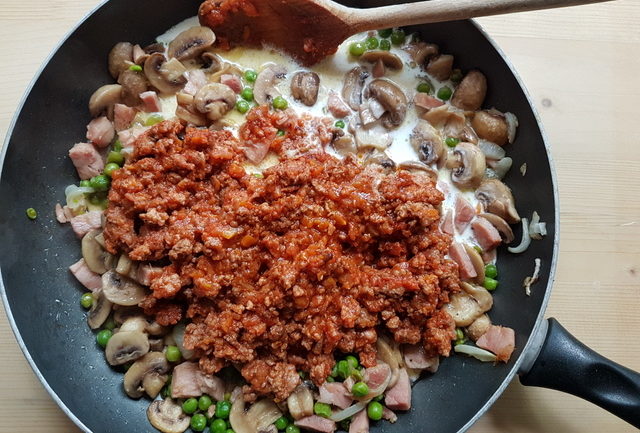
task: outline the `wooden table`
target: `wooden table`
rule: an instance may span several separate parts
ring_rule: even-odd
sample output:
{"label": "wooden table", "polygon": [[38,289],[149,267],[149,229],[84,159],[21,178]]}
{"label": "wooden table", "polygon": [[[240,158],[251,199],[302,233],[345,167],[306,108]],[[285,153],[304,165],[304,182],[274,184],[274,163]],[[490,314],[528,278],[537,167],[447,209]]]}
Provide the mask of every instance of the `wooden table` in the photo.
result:
{"label": "wooden table", "polygon": [[[556,282],[547,316],[555,316],[581,340],[604,355],[640,371],[640,346],[635,332],[640,328],[640,130],[638,123],[640,96],[640,7],[639,0],[619,0],[614,2],[568,9],[480,19],[481,23],[507,54],[524,80],[540,113],[552,147],[558,175],[561,207],[561,246]],[[69,29],[97,4],[99,0],[1,0],[0,5],[0,76],[4,78],[0,100],[0,137],[4,136],[20,98],[42,61]],[[615,417],[585,401],[550,390],[523,387],[516,380],[485,416],[472,428],[471,432],[577,432],[581,433],[630,432],[635,430]],[[19,349],[4,314],[0,308],[0,417],[0,432],[45,431],[49,433],[74,432],[78,430],[50,398],[35,377]]]}

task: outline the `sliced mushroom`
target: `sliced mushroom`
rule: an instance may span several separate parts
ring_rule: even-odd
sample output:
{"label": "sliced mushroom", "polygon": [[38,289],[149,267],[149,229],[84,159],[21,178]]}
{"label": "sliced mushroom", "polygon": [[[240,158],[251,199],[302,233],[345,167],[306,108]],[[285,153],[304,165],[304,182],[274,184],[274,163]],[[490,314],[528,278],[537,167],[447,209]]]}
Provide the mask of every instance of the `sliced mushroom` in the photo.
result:
{"label": "sliced mushroom", "polygon": [[188,60],[195,58],[214,44],[216,37],[214,33],[210,28],[202,26],[195,26],[180,33],[168,46],[168,57],[177,59],[181,61]]}
{"label": "sliced mushroom", "polygon": [[475,285],[470,284],[465,282],[461,282],[460,286],[464,291],[475,299],[478,304],[480,309],[482,313],[484,313],[492,308],[493,304],[493,297],[490,292],[483,287]]}
{"label": "sliced mushroom", "polygon": [[291,83],[291,93],[294,98],[301,101],[304,104],[308,106],[312,106],[317,102],[320,80],[319,76],[314,72],[298,72],[293,77]]}
{"label": "sliced mushroom", "polygon": [[479,147],[473,144],[464,142],[458,144],[453,151],[451,178],[454,184],[461,188],[474,188],[478,186],[483,179],[486,167],[486,162],[484,154]]}
{"label": "sliced mushroom", "polygon": [[394,83],[390,81],[382,79],[375,79],[369,84],[368,88],[369,94],[380,102],[387,112],[381,118],[382,124],[389,129],[399,126],[405,119],[407,108],[407,98],[403,91]]}
{"label": "sliced mushroom", "polygon": [[[164,382],[157,388],[158,382],[162,381],[161,375],[166,375],[169,371],[169,364],[165,356],[162,352],[149,352],[134,362],[124,375],[124,389],[127,395],[132,398],[140,398],[144,391],[150,391],[156,395],[149,395],[154,399],[166,381],[168,377],[164,376]],[[143,381],[152,374],[154,377],[147,380],[149,387],[154,389],[149,390],[143,385]]]}
{"label": "sliced mushroom", "polygon": [[176,93],[177,106],[175,114],[179,118],[187,122],[196,126],[206,126],[208,122],[206,117],[201,113],[198,112],[194,104],[194,96],[183,92]]}
{"label": "sliced mushroom", "polygon": [[398,164],[397,168],[400,170],[405,170],[409,171],[413,173],[423,174],[427,174],[435,183],[438,178],[438,172],[429,166],[422,162],[416,161],[405,161]]}
{"label": "sliced mushroom", "polygon": [[119,42],[110,50],[108,57],[108,68],[109,72],[114,79],[117,79],[122,72],[128,69],[133,60],[133,45],[128,42]]}
{"label": "sliced mushroom", "polygon": [[451,100],[451,104],[463,110],[476,111],[481,107],[486,95],[487,89],[487,80],[483,73],[476,70],[472,70],[465,76],[456,89]]}
{"label": "sliced mushroom", "polygon": [[142,316],[135,316],[127,318],[120,326],[119,332],[129,332],[134,331],[144,333],[148,325],[148,321]]}
{"label": "sliced mushroom", "polygon": [[354,110],[358,110],[362,102],[362,95],[365,81],[369,74],[366,70],[358,66],[350,70],[345,76],[343,83],[342,92],[341,94],[344,101]]}
{"label": "sliced mushroom", "polygon": [[267,430],[278,418],[282,417],[282,413],[274,402],[269,399],[263,399],[254,403],[246,413],[246,417],[254,423],[256,427],[256,431],[258,432],[269,431]]}
{"label": "sliced mushroom", "polygon": [[483,284],[485,277],[485,265],[483,260],[481,256],[476,249],[470,246],[465,244],[464,247],[472,263],[477,274],[475,281],[479,284]]}
{"label": "sliced mushroom", "polygon": [[337,138],[332,142],[333,147],[338,154],[342,156],[346,156],[348,154],[356,154],[357,150],[356,144],[353,135],[344,135]]}
{"label": "sliced mushroom", "polygon": [[154,427],[163,433],[182,433],[188,429],[190,425],[190,417],[183,412],[181,405],[174,402],[171,398],[169,398],[162,400],[157,400],[151,403],[147,411],[147,416],[153,427]]}
{"label": "sliced mushroom", "polygon": [[259,73],[256,79],[253,90],[255,101],[259,104],[268,104],[279,95],[280,97],[280,93],[275,86],[286,77],[286,68],[281,65],[274,64],[268,66]]}
{"label": "sliced mushroom", "polygon": [[392,143],[392,138],[389,134],[372,129],[365,129],[360,127],[355,130],[355,140],[358,148],[361,149],[372,148],[380,150],[386,150]]}
{"label": "sliced mushroom", "polygon": [[111,255],[103,249],[103,247],[97,242],[96,237],[102,233],[101,230],[96,230],[91,231],[84,236],[81,243],[82,255],[86,263],[90,270],[98,274],[103,274],[107,272],[106,261]]}
{"label": "sliced mushroom", "polygon": [[478,317],[482,314],[480,307],[473,297],[464,292],[450,294],[449,303],[444,306],[444,308],[452,317],[457,327],[464,327],[470,325]]}
{"label": "sliced mushroom", "polygon": [[303,384],[297,386],[291,395],[287,399],[287,406],[291,416],[296,420],[313,414],[313,396],[310,389]]}
{"label": "sliced mushroom", "polygon": [[200,112],[206,115],[209,120],[215,121],[223,117],[226,113],[232,109],[236,101],[236,94],[229,86],[218,83],[209,83],[201,88],[194,97],[194,107]]}
{"label": "sliced mushroom", "polygon": [[471,124],[478,136],[483,139],[494,143],[500,146],[507,144],[509,136],[508,126],[505,116],[496,110],[482,110],[484,111],[479,111],[474,114]]}
{"label": "sliced mushroom", "polygon": [[105,351],[105,355],[107,360],[110,365],[121,365],[139,358],[146,354],[149,350],[149,344],[147,336],[143,332],[130,331],[116,332],[108,341]]}
{"label": "sliced mushroom", "polygon": [[170,327],[163,326],[159,324],[155,321],[152,322],[147,324],[145,330],[149,335],[158,336],[163,336],[167,334],[171,329]]}
{"label": "sliced mushroom", "polygon": [[391,372],[391,378],[388,386],[389,388],[393,387],[396,383],[400,374],[400,370],[403,366],[403,356],[397,344],[386,337],[380,336],[376,342],[376,355],[379,360],[389,365]]}
{"label": "sliced mushroom", "polygon": [[121,102],[121,98],[122,86],[118,84],[110,84],[98,88],[92,95],[89,102],[89,111],[93,117],[97,117],[105,113],[111,120],[113,117],[113,108],[115,104]]}
{"label": "sliced mushroom", "polygon": [[420,119],[412,131],[410,137],[410,143],[421,161],[427,164],[437,163],[442,157],[445,150],[442,138],[438,132],[429,122]]}
{"label": "sliced mushroom", "polygon": [[143,315],[143,310],[136,306],[127,307],[116,305],[114,307],[114,313],[113,318],[116,324],[120,325],[125,322],[128,318]]}
{"label": "sliced mushroom", "polygon": [[150,351],[153,351],[160,352],[163,350],[165,346],[163,337],[153,337],[149,336],[148,338],[150,347]]}
{"label": "sliced mushroom", "polygon": [[360,60],[373,64],[375,64],[381,60],[385,67],[395,70],[402,70],[403,66],[403,62],[397,55],[392,53],[388,51],[380,50],[374,50],[366,52],[360,56]]}
{"label": "sliced mushroom", "polygon": [[186,69],[180,61],[174,58],[167,61],[162,53],[154,53],[149,56],[144,65],[144,72],[151,85],[163,93],[172,94],[178,92],[187,83],[187,79],[185,75]]}
{"label": "sliced mushroom", "polygon": [[205,51],[201,56],[202,68],[204,72],[209,74],[217,72],[222,69],[223,62],[218,55],[210,51]]}
{"label": "sliced mushroom", "polygon": [[438,54],[439,50],[438,45],[422,42],[407,44],[403,49],[408,52],[414,62],[418,65],[423,65],[427,61],[434,56]]}
{"label": "sliced mushroom", "polygon": [[257,429],[254,423],[251,422],[245,414],[245,402],[243,396],[242,390],[240,387],[236,387],[232,392],[230,400],[232,404],[229,416],[229,421],[234,432],[239,433],[257,433]]}
{"label": "sliced mushroom", "polygon": [[514,241],[514,234],[512,229],[509,225],[504,219],[497,215],[490,213],[483,213],[478,216],[484,218],[487,220],[497,229],[506,245]]}
{"label": "sliced mushroom", "polygon": [[168,374],[161,374],[154,372],[152,372],[145,375],[143,379],[142,386],[145,392],[151,399],[155,399],[164,387],[168,380]]}
{"label": "sliced mushroom", "polygon": [[499,216],[510,224],[514,224],[520,221],[520,217],[515,207],[514,198],[509,188],[502,182],[496,179],[489,179],[484,181],[475,191],[475,195],[484,206],[487,212]]}
{"label": "sliced mushroom", "polygon": [[435,57],[430,60],[426,68],[426,71],[438,80],[443,81],[448,80],[450,77],[452,72],[454,57],[451,55],[446,54],[442,54]]}
{"label": "sliced mushroom", "polygon": [[136,305],[142,301],[146,295],[144,287],[129,278],[119,274],[113,270],[111,270],[102,275],[102,289],[106,298],[115,304],[125,306],[131,306]]}
{"label": "sliced mushroom", "polygon": [[130,106],[138,105],[141,101],[139,95],[148,90],[148,81],[143,73],[134,71],[128,69],[123,71],[118,78],[118,84],[122,85],[122,92],[121,97],[124,104]]}
{"label": "sliced mushroom", "polygon": [[363,165],[378,165],[384,169],[390,171],[395,169],[396,165],[394,161],[384,152],[382,152],[376,149],[371,150],[373,151],[367,153],[363,160]]}
{"label": "sliced mushroom", "polygon": [[92,293],[93,300],[92,305],[87,317],[88,323],[91,329],[97,329],[107,320],[112,309],[112,304],[105,296],[100,288]]}
{"label": "sliced mushroom", "polygon": [[474,342],[483,335],[484,335],[491,325],[491,320],[485,313],[474,320],[474,322],[470,324],[467,328],[466,333]]}
{"label": "sliced mushroom", "polygon": [[132,262],[126,254],[121,254],[117,262],[116,269],[115,267],[116,272],[122,275],[126,275],[130,272],[132,264]]}

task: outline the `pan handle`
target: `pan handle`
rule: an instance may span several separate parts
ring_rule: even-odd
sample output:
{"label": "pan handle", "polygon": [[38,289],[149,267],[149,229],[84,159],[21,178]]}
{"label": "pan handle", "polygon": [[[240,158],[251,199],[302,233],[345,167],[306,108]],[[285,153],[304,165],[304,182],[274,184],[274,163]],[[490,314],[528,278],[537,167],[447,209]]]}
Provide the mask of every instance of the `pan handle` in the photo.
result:
{"label": "pan handle", "polygon": [[585,399],[616,415],[634,426],[640,429],[640,374],[616,363],[594,352],[575,338],[553,318],[549,318],[546,337],[542,334],[543,340],[537,356],[519,372],[520,382],[525,385],[543,387],[566,392]]}

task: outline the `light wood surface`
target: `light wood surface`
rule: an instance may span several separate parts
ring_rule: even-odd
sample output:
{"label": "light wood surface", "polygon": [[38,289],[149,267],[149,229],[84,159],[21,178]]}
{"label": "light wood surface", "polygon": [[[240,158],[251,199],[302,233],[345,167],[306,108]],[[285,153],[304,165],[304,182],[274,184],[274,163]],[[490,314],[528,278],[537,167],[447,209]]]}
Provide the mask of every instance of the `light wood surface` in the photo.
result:
{"label": "light wood surface", "polygon": [[[614,2],[561,10],[534,12],[480,19],[481,23],[507,54],[526,84],[540,113],[553,150],[559,182],[561,210],[561,244],[557,278],[547,316],[555,316],[582,341],[606,356],[640,372],[640,348],[636,332],[640,327],[640,129],[638,123],[640,94],[640,0],[619,0]],[[1,0],[0,5],[0,76],[4,77],[0,96],[0,137],[4,136],[20,98],[40,64],[62,36],[98,2],[94,0]],[[574,433],[633,432],[633,428],[604,411],[582,400],[550,390],[523,387],[515,380],[491,410],[470,430],[474,433],[497,432],[565,432]],[[45,431],[49,433],[76,432],[76,428],[57,407],[37,380],[20,352],[1,307],[0,309],[0,432]],[[436,415],[426,415],[424,432],[428,432],[428,418]]]}

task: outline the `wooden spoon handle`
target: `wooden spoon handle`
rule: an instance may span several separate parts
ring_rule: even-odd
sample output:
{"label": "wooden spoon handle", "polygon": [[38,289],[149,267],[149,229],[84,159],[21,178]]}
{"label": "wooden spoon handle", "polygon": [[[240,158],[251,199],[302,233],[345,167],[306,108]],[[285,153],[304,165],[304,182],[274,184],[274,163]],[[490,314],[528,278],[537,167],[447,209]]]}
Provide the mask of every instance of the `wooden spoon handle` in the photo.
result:
{"label": "wooden spoon handle", "polygon": [[611,0],[432,0],[412,3],[395,5],[366,9],[358,9],[348,8],[348,20],[353,27],[354,33],[376,29],[455,20],[509,13],[580,5],[601,2]]}

